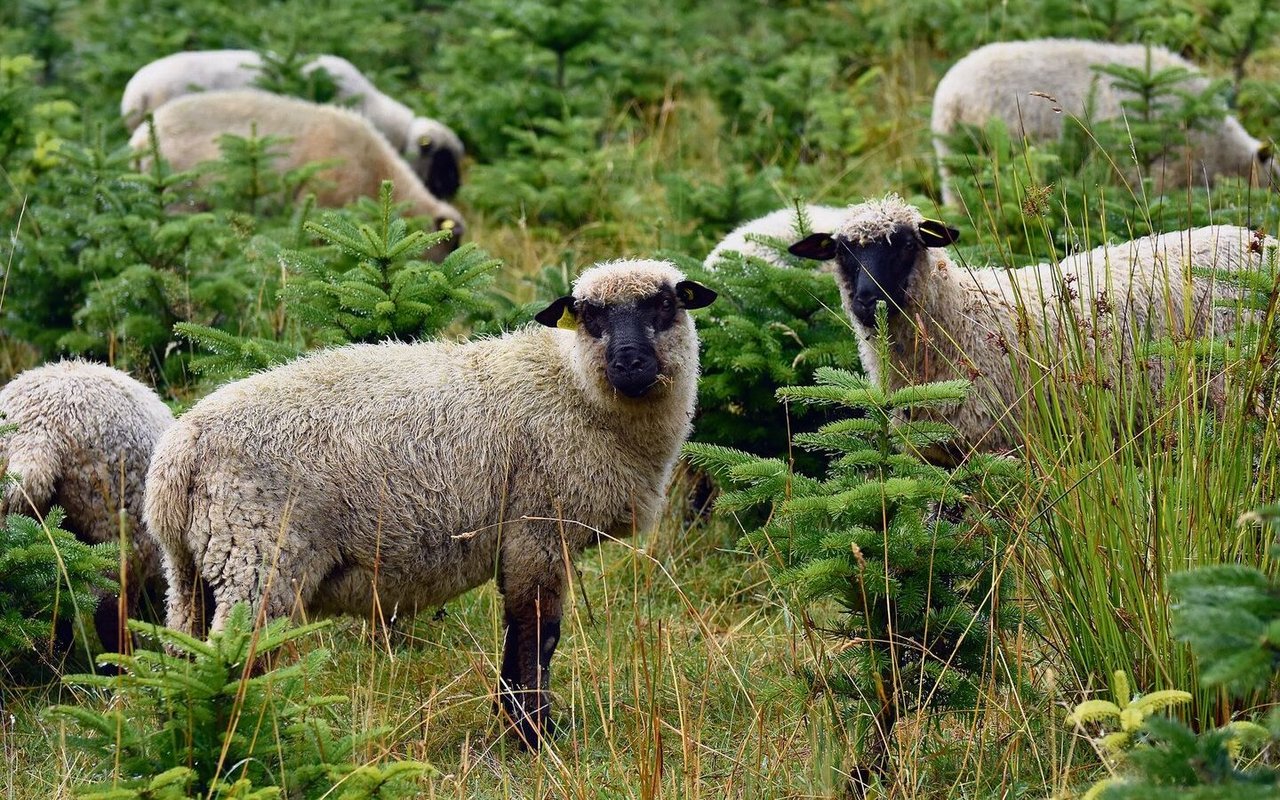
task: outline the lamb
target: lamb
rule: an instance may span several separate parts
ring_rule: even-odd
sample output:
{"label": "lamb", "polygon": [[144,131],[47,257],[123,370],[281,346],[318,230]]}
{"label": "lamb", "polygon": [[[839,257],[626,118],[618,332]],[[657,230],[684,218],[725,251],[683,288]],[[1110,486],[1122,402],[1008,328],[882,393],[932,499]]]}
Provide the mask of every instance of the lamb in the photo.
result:
{"label": "lamb", "polygon": [[[76,360],[50,364],[24,371],[0,390],[0,410],[5,424],[17,424],[16,432],[0,437],[0,471],[6,470],[19,478],[0,490],[0,514],[23,513],[43,516],[53,504],[66,510],[65,527],[88,543],[120,541],[123,521],[131,554],[130,568],[124,576],[113,575],[125,586],[128,614],[135,614],[144,587],[154,590],[161,579],[161,550],[142,522],[143,483],[151,453],[161,434],[173,423],[173,415],[153,390],[118,370],[99,364]],[[104,647],[119,652],[122,642],[116,602],[103,597],[95,615],[95,626]]]}
{"label": "lamb", "polygon": [[[990,44],[973,51],[952,66],[940,81],[934,95],[931,128],[942,175],[942,203],[955,204],[958,199],[942,161],[950,152],[944,139],[962,124],[984,126],[990,118],[1001,118],[1012,134],[1037,142],[1061,137],[1065,117],[1094,122],[1121,118],[1126,112],[1121,104],[1133,95],[1114,86],[1114,78],[1093,69],[1106,64],[1145,69],[1149,53],[1152,72],[1179,67],[1194,73],[1178,87],[1193,92],[1203,92],[1210,82],[1195,65],[1165,49],[1138,44],[1119,44],[1070,39],[1044,39]],[[1272,147],[1249,135],[1234,116],[1228,115],[1207,130],[1189,130],[1187,151],[1153,170],[1158,190],[1179,186],[1202,186],[1221,175],[1275,181],[1280,175],[1280,168],[1272,158]]]}
{"label": "lamb", "polygon": [[[859,340],[863,367],[876,380],[886,374],[891,388],[924,381],[969,377],[975,383],[971,397],[950,412],[922,412],[922,416],[949,422],[959,430],[959,447],[1007,450],[1019,441],[1027,372],[1019,368],[1030,360],[1053,364],[1053,353],[1044,353],[1044,344],[1077,340],[1093,355],[1104,380],[1123,378],[1134,370],[1138,352],[1135,334],[1177,338],[1230,332],[1239,310],[1214,304],[1238,296],[1233,289],[1190,273],[1189,266],[1238,271],[1258,267],[1276,240],[1240,227],[1221,225],[1151,236],[1070,256],[1055,264],[1041,264],[1010,270],[962,268],[942,248],[957,241],[957,229],[924,217],[920,210],[892,194],[849,208],[845,220],[831,232],[815,233],[791,246],[793,255],[834,261],[843,304]],[[874,346],[875,307],[886,301],[891,364],[881,364]],[[1155,362],[1147,372],[1155,385],[1162,379]]]}
{"label": "lamb", "polygon": [[[450,200],[460,187],[460,165],[465,153],[461,140],[449,127],[434,119],[416,116],[407,106],[383,93],[348,60],[332,55],[319,55],[302,66],[302,73],[308,75],[319,69],[325,70],[336,86],[336,101],[344,104],[353,103],[352,108],[369,119],[410,164],[428,189],[438,197]],[[175,98],[197,91],[240,89],[251,88],[262,75],[263,57],[253,50],[213,50],[175,53],[142,66],[128,81],[121,99],[121,114],[127,129],[132,133],[148,114]]]}
{"label": "lamb", "polygon": [[410,214],[432,218],[438,230],[452,230],[453,236],[432,248],[427,256],[438,262],[456,248],[464,232],[462,217],[454,207],[432,195],[386,141],[362,115],[334,106],[322,105],[255,90],[231,90],[190,94],[159,107],[150,121],[136,128],[129,145],[139,153],[150,148],[150,130],[154,128],[160,156],[178,171],[220,157],[218,138],[224,134],[285,137],[284,154],[273,162],[274,169],[285,172],[314,161],[339,160],[317,174],[316,199],[321,206],[340,207],[361,196],[377,197],[382,180],[393,180],[395,201],[410,203]]}
{"label": "lamb", "polygon": [[[798,230],[795,207],[786,207],[742,224],[724,237],[704,259],[703,266],[707,271],[713,271],[726,252],[735,251],[747,256],[760,259],[773,266],[784,268],[788,265],[780,256],[777,250],[759,241],[754,237],[790,242],[796,237]],[[819,205],[806,205],[805,209],[810,219],[810,227],[815,230],[830,230],[844,218],[845,208]]]}
{"label": "lamb", "polygon": [[168,625],[199,636],[222,625],[232,603],[253,602],[269,616],[408,613],[440,604],[496,576],[505,601],[506,636],[498,697],[524,743],[536,746],[549,727],[549,664],[559,637],[566,560],[606,537],[623,537],[654,524],[680,447],[690,433],[698,372],[698,339],[686,310],[708,305],[716,295],[661,260],[626,260],[599,264],[578,277],[571,296],[561,297],[535,317],[542,325],[468,343],[362,344],[331,349],[224,386],[189,410],[159,443],[147,476],[145,518],[163,546],[169,586]]}

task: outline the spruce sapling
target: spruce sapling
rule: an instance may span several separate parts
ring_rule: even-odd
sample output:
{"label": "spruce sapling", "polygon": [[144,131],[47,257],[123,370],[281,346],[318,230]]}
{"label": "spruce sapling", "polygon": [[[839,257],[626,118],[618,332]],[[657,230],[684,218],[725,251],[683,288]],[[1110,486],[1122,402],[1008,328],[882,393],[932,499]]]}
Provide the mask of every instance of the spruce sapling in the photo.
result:
{"label": "spruce sapling", "polygon": [[[861,780],[886,771],[895,723],[907,713],[927,708],[971,708],[977,701],[980,680],[995,678],[990,668],[998,635],[1019,621],[1008,604],[1009,583],[1000,564],[1003,528],[976,498],[995,495],[1021,470],[1016,461],[979,454],[952,470],[930,465],[919,455],[923,449],[952,440],[955,431],[943,423],[909,419],[912,409],[946,406],[963,400],[971,386],[963,380],[918,384],[895,390],[860,375],[825,367],[816,371],[817,385],[780,388],[779,399],[853,411],[856,416],[827,423],[813,433],[795,435],[792,443],[830,458],[826,476],[820,480],[791,470],[785,462],[713,445],[687,444],[686,456],[729,488],[716,503],[717,510],[735,511],[766,503],[773,508],[767,523],[741,540],[771,562],[774,584],[789,593],[798,611],[823,618],[817,629],[834,642],[829,652],[820,654],[812,682],[847,703],[854,720],[854,751],[864,756]],[[877,315],[881,358],[887,357],[886,311],[882,303]],[[827,616],[822,610],[829,601],[844,612]]]}

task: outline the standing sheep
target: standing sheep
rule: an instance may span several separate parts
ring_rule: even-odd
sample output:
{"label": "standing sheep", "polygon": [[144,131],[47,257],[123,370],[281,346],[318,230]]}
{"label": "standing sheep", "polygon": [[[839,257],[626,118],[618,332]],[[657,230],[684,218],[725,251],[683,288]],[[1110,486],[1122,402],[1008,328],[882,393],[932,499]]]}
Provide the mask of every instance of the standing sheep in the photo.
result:
{"label": "standing sheep", "polygon": [[[815,233],[790,247],[793,255],[834,261],[844,306],[859,339],[863,366],[877,381],[884,374],[894,390],[909,383],[956,378],[972,378],[975,390],[957,409],[937,416],[957,427],[964,448],[1008,449],[1019,440],[1020,391],[1028,381],[1015,377],[1015,361],[1038,356],[1044,343],[1081,342],[1111,377],[1133,371],[1137,335],[1177,338],[1230,331],[1238,310],[1216,306],[1214,301],[1235,296],[1234,291],[1189,273],[1192,266],[1237,271],[1261,265],[1265,251],[1277,242],[1241,227],[1213,226],[1143,238],[1074,255],[1054,264],[1041,264],[1014,270],[987,269],[971,270],[954,263],[942,248],[956,241],[957,230],[929,218],[894,194],[849,208],[845,220],[830,233]],[[887,302],[891,364],[881,364],[873,344],[877,302]]]}
{"label": "standing sheep", "polygon": [[[718,263],[726,252],[735,251],[747,256],[760,259],[773,266],[782,267],[788,266],[774,248],[748,237],[761,237],[787,242],[794,241],[798,230],[795,207],[786,207],[742,224],[724,237],[704,259],[703,268],[714,272]],[[811,230],[831,230],[843,219],[846,208],[820,205],[806,205],[805,210],[809,217]]]}
{"label": "standing sheep", "polygon": [[407,613],[442,603],[496,576],[505,601],[506,634],[499,698],[524,741],[535,746],[549,723],[549,663],[559,637],[566,559],[605,538],[625,536],[654,524],[679,449],[690,432],[698,372],[698,341],[687,310],[708,305],[716,294],[685,277],[666,261],[607,262],[581,274],[572,291],[536,316],[543,325],[476,342],[355,345],[332,349],[225,386],[189,410],[160,442],[147,477],[146,518],[166,551],[169,626],[198,635],[205,633],[203,603],[216,630],[238,600],[264,604],[266,615]]}
{"label": "standing sheep", "polygon": [[[1115,85],[1115,78],[1094,69],[1108,64],[1145,69],[1149,53],[1152,73],[1177,67],[1194,73],[1179,88],[1192,92],[1203,92],[1210,82],[1195,65],[1163,48],[1138,44],[1119,44],[1069,39],[1047,39],[989,44],[972,52],[953,65],[939,82],[934,96],[931,127],[941,172],[943,203],[954,204],[958,199],[942,161],[950,153],[944,138],[965,124],[983,127],[991,117],[1003,120],[1011,134],[1036,142],[1060,138],[1066,116],[1088,123],[1121,118],[1125,113],[1122,103],[1135,97]],[[1272,148],[1249,135],[1234,116],[1227,115],[1209,129],[1187,131],[1187,151],[1153,170],[1160,190],[1167,186],[1202,186],[1221,175],[1274,181],[1280,174],[1272,157]]]}
{"label": "standing sheep", "polygon": [[[460,164],[465,152],[462,142],[449,127],[433,119],[415,116],[407,106],[383,93],[348,60],[332,55],[319,55],[302,66],[304,76],[322,68],[336,84],[336,101],[353,104],[352,109],[369,119],[410,164],[426,187],[437,197],[451,199],[460,187]],[[251,88],[262,75],[263,59],[257,52],[250,50],[214,50],[175,53],[145,65],[130,78],[121,97],[121,114],[127,128],[131,132],[153,111],[175,98],[197,91],[240,89]]]}
{"label": "standing sheep", "polygon": [[[43,515],[55,503],[66,511],[65,526],[84,542],[97,543],[120,540],[123,524],[131,552],[131,571],[119,577],[126,589],[128,613],[133,614],[144,585],[161,581],[161,551],[143,523],[143,483],[152,450],[163,432],[173,423],[173,415],[153,390],[114,368],[83,361],[66,361],[26,370],[0,389],[0,410],[5,424],[17,424],[17,431],[0,438],[0,472],[7,471],[19,478],[0,491],[0,514],[15,513]],[[121,628],[116,602],[103,597],[95,615],[95,626],[105,648],[119,652]]]}
{"label": "standing sheep", "polygon": [[349,110],[253,90],[233,90],[190,94],[165,104],[155,111],[151,121],[136,128],[129,145],[138,153],[149,149],[151,128],[155,130],[160,155],[177,171],[220,157],[218,138],[224,134],[274,136],[286,138],[284,155],[273,162],[274,169],[284,172],[311,162],[337,160],[336,164],[318,172],[317,201],[321,206],[340,207],[361,196],[378,197],[381,181],[388,179],[394,181],[394,200],[410,204],[410,214],[432,218],[438,230],[452,230],[453,236],[429,250],[428,257],[439,262],[457,247],[463,234],[462,216],[454,207],[432,195],[367,119]]}

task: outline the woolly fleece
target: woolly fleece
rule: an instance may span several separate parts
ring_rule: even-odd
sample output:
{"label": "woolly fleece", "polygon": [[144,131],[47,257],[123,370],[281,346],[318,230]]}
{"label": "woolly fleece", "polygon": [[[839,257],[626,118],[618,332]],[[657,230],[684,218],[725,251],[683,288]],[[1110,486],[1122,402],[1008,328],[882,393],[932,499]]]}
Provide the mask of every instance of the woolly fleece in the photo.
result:
{"label": "woolly fleece", "polygon": [[163,432],[174,423],[172,413],[153,390],[120,371],[104,365],[74,359],[26,370],[0,389],[0,409],[4,424],[18,424],[18,430],[0,438],[0,467],[21,477],[0,494],[0,513],[44,514],[55,503],[67,511],[65,526],[90,544],[120,540],[121,522],[118,513],[122,508],[137,570],[130,580],[134,589],[161,576],[160,549],[143,524],[143,484],[152,450]]}

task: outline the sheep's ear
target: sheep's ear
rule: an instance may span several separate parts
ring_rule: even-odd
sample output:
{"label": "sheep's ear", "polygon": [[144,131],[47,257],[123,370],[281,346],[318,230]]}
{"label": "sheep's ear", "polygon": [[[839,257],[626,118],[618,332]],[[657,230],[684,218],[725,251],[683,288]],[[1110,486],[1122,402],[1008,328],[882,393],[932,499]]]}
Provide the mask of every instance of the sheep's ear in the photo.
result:
{"label": "sheep's ear", "polygon": [[679,282],[674,288],[681,307],[687,309],[703,308],[711,304],[719,296],[716,292],[695,281],[685,280]]}
{"label": "sheep's ear", "polygon": [[1259,146],[1256,152],[1256,158],[1259,163],[1267,163],[1272,157],[1274,153],[1272,144],[1269,142],[1262,142]]}
{"label": "sheep's ear", "polygon": [[944,247],[957,241],[959,237],[959,230],[938,220],[926,219],[920,223],[919,228],[922,241],[928,247]]}
{"label": "sheep's ear", "polygon": [[575,302],[573,296],[564,296],[554,301],[546,308],[535,315],[535,320],[544,326],[569,330],[577,330],[577,317],[574,306]]}
{"label": "sheep's ear", "polygon": [[832,259],[836,256],[837,246],[835,239],[828,233],[814,233],[804,239],[790,246],[787,250],[793,255],[803,258],[823,261]]}

